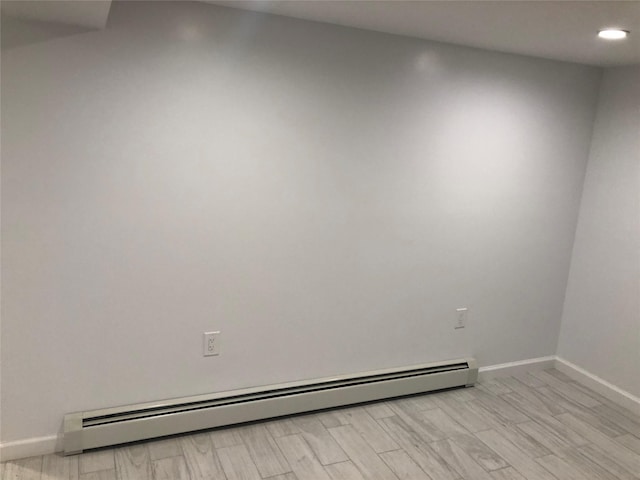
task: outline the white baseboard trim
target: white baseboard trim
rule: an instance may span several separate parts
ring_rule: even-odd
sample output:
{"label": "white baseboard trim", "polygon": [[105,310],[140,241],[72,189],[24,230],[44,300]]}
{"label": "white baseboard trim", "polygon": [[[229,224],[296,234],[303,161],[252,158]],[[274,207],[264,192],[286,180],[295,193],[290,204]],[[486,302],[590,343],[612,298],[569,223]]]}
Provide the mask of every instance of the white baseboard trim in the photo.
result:
{"label": "white baseboard trim", "polygon": [[560,371],[577,382],[582,384],[613,402],[626,408],[636,414],[640,416],[640,398],[618,387],[574,364],[560,357],[556,357],[556,369]]}
{"label": "white baseboard trim", "polygon": [[0,443],[0,461],[5,462],[5,461],[14,460],[35,456],[51,454],[61,450],[61,444],[57,435],[39,437],[9,442]]}
{"label": "white baseboard trim", "polygon": [[552,368],[555,366],[556,356],[545,356],[536,358],[488,366],[479,368],[478,380],[485,381],[496,378],[520,374],[530,371],[542,370]]}

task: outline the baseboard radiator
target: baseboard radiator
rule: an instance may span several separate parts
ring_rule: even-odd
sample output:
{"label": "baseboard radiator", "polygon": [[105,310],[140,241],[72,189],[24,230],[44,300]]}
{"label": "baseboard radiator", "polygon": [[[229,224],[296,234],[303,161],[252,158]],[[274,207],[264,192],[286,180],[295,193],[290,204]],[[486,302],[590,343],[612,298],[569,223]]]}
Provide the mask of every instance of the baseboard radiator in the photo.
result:
{"label": "baseboard radiator", "polygon": [[304,381],[205,395],[195,396],[156,402],[67,414],[64,419],[64,451],[66,455],[80,453],[84,450],[212,428],[366,402],[456,387],[473,385],[477,379],[478,369],[474,358],[464,358],[459,360],[433,363]]}

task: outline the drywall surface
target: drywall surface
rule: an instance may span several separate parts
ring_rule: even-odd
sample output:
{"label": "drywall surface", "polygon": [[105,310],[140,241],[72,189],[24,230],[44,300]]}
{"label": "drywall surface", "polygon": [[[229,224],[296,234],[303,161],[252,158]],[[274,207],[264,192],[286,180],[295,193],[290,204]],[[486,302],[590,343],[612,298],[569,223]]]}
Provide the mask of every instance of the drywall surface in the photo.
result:
{"label": "drywall surface", "polygon": [[30,44],[46,41],[53,39],[87,32],[91,30],[89,28],[65,24],[20,19],[7,16],[3,14],[0,18],[0,35],[1,41],[0,46],[3,52],[8,49]]}
{"label": "drywall surface", "polygon": [[[475,355],[483,366],[554,354],[601,72],[593,68],[450,46],[394,36],[186,2],[114,2],[107,30],[8,50],[2,57],[2,144],[3,299],[2,348],[3,442],[57,433],[66,412]],[[202,357],[202,332],[221,330],[221,356]],[[468,328],[454,331],[455,308],[469,307]]]}
{"label": "drywall surface", "polygon": [[558,355],[611,383],[635,395],[640,397],[640,66],[606,69],[603,78],[593,139],[583,193],[559,340]]}

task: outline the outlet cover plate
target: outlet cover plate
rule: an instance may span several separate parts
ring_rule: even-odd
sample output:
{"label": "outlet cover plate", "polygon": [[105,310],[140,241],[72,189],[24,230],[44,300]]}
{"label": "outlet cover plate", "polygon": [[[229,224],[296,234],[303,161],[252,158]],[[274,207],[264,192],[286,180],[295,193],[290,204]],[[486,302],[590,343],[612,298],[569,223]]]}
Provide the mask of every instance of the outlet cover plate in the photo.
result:
{"label": "outlet cover plate", "polygon": [[459,308],[457,309],[456,310],[456,321],[454,327],[456,329],[461,329],[466,327],[468,310],[467,308]]}
{"label": "outlet cover plate", "polygon": [[220,331],[213,331],[211,332],[204,332],[203,337],[203,356],[215,356],[220,355]]}

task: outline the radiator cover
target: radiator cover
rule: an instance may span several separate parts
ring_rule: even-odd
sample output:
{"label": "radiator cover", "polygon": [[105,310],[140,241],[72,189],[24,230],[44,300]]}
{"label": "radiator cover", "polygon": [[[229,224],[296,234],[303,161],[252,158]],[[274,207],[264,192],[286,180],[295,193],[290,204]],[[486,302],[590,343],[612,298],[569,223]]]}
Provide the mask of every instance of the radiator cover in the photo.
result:
{"label": "radiator cover", "polygon": [[218,393],[194,396],[162,401],[67,414],[64,419],[64,455],[80,453],[84,450],[165,436],[324,409],[462,386],[471,386],[476,382],[478,370],[476,362],[472,357],[457,360],[381,370]]}

